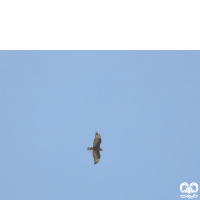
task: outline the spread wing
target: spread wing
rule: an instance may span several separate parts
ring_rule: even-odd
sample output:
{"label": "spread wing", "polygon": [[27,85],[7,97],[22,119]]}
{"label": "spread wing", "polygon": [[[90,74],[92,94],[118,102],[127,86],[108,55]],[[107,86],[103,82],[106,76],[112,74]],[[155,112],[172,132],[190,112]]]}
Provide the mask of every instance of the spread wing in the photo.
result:
{"label": "spread wing", "polygon": [[94,164],[98,163],[100,159],[100,155],[101,156],[99,151],[97,151],[93,150],[93,152]]}
{"label": "spread wing", "polygon": [[101,136],[97,133],[99,132],[96,132],[94,141],[93,142],[93,149],[97,148],[98,150],[100,148],[101,140]]}

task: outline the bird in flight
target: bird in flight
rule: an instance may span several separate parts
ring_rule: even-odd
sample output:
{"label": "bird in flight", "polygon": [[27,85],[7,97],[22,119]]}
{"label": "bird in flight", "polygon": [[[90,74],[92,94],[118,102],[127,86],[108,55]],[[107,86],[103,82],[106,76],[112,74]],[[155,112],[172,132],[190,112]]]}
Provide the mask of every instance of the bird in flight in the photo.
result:
{"label": "bird in flight", "polygon": [[93,147],[88,147],[87,150],[93,150],[92,154],[93,152],[94,164],[95,164],[99,162],[100,158],[101,154],[100,156],[100,151],[104,150],[100,148],[101,141],[101,137],[98,133],[97,131],[95,134],[95,138],[93,142]]}

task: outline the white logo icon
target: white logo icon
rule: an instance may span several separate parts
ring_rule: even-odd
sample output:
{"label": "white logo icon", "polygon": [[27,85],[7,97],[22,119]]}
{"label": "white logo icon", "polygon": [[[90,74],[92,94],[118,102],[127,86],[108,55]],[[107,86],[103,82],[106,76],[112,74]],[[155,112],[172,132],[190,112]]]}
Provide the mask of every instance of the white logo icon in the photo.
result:
{"label": "white logo icon", "polygon": [[183,182],[180,186],[180,191],[183,193],[188,193],[188,195],[180,195],[181,198],[186,198],[191,199],[196,198],[199,196],[195,194],[191,195],[193,196],[189,195],[192,193],[196,193],[198,190],[198,184],[194,182],[192,182],[189,186],[187,182]]}

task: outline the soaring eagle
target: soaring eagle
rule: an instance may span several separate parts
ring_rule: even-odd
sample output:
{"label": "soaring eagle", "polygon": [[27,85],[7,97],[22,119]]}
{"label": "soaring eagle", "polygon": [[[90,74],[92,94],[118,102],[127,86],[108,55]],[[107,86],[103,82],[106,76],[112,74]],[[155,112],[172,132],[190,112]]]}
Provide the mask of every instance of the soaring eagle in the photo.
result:
{"label": "soaring eagle", "polygon": [[93,150],[92,154],[93,152],[94,164],[95,164],[99,162],[100,158],[101,154],[100,156],[100,151],[104,150],[100,148],[101,140],[101,136],[97,133],[99,132],[96,132],[94,141],[93,142],[93,147],[88,147],[87,150]]}

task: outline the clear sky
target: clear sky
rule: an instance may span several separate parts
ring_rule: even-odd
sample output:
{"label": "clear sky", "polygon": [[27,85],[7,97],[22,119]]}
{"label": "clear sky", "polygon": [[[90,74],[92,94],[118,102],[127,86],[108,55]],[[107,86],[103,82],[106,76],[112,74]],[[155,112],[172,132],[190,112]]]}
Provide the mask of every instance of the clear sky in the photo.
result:
{"label": "clear sky", "polygon": [[[145,200],[149,199],[176,200],[181,199],[180,184],[184,182],[200,184],[200,51],[0,51],[0,122],[0,200],[86,200],[90,199],[101,200]],[[92,152],[87,151],[87,147],[92,145],[96,130],[100,133],[102,140],[102,150],[100,162],[94,166]]]}

